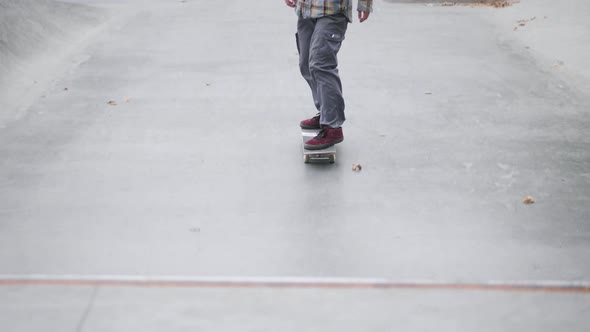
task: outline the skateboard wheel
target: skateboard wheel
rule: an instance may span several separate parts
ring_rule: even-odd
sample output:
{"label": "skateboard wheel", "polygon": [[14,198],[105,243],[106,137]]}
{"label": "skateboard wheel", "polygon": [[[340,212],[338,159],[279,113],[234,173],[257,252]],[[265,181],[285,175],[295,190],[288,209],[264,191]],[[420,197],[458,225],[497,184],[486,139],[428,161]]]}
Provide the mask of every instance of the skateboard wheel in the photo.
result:
{"label": "skateboard wheel", "polygon": [[304,155],[303,160],[304,158],[304,163],[309,163],[310,159],[311,158],[307,155]]}
{"label": "skateboard wheel", "polygon": [[336,159],[336,156],[335,155],[331,155],[329,159],[330,164],[331,163],[335,163]]}

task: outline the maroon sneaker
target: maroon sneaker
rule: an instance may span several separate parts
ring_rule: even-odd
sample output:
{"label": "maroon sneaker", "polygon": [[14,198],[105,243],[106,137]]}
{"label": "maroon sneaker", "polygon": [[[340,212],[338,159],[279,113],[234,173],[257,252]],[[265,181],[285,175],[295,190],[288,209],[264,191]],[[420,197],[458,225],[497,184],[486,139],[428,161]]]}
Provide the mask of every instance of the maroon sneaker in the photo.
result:
{"label": "maroon sneaker", "polygon": [[317,115],[309,119],[304,120],[300,122],[300,127],[303,129],[321,129],[320,120],[320,116],[318,113]]}
{"label": "maroon sneaker", "polygon": [[304,145],[305,149],[312,150],[318,150],[327,148],[343,141],[343,133],[342,128],[332,128],[328,126],[323,126],[323,129],[319,132],[317,136],[308,141]]}

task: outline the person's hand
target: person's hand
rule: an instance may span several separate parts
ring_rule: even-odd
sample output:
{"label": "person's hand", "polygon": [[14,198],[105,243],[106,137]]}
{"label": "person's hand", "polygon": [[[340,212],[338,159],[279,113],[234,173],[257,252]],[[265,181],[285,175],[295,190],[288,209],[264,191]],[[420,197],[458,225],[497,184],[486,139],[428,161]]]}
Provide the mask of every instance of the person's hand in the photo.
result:
{"label": "person's hand", "polygon": [[299,0],[284,0],[287,6],[292,7],[296,7],[297,1]]}
{"label": "person's hand", "polygon": [[[370,11],[358,11],[358,16],[359,20],[361,23],[368,19],[370,14]],[[286,0],[284,1],[288,1],[290,0]]]}

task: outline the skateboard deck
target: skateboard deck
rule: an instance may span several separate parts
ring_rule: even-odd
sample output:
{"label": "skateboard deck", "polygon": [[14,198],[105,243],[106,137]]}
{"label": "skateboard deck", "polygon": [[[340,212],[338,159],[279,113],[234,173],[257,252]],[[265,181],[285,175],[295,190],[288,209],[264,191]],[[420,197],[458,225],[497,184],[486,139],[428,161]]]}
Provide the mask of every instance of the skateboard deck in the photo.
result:
{"label": "skateboard deck", "polygon": [[316,150],[309,150],[304,148],[304,143],[313,138],[318,134],[320,130],[316,130],[302,129],[301,131],[302,135],[302,139],[303,159],[305,163],[334,163],[336,160],[336,149],[335,145],[324,149]]}

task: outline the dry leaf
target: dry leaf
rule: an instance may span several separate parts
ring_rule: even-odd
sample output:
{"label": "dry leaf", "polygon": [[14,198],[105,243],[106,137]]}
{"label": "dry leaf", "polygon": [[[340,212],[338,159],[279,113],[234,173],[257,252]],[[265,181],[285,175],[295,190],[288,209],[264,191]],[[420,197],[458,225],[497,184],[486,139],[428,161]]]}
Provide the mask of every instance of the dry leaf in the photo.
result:
{"label": "dry leaf", "polygon": [[353,164],[352,166],[352,170],[357,172],[362,170],[362,166],[359,164]]}
{"label": "dry leaf", "polygon": [[490,4],[492,5],[492,6],[497,8],[501,8],[506,7],[511,5],[511,2],[507,1],[496,1]]}
{"label": "dry leaf", "polygon": [[524,198],[523,203],[526,204],[533,204],[535,203],[535,199],[533,198],[534,197],[528,196]]}
{"label": "dry leaf", "polygon": [[108,101],[108,104],[112,106],[116,106],[117,105],[116,101],[112,100]]}

